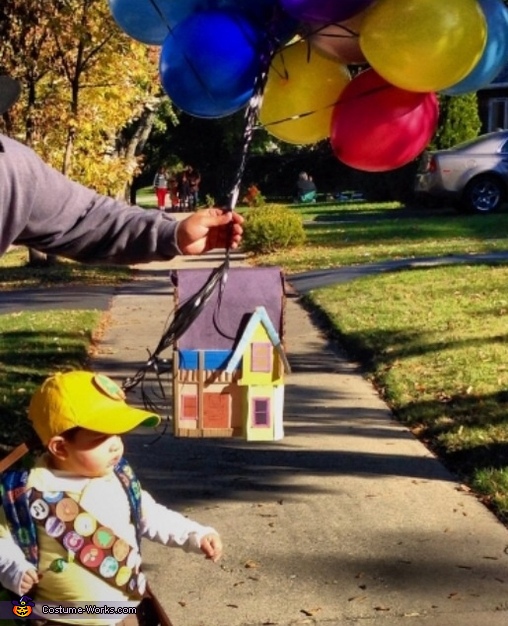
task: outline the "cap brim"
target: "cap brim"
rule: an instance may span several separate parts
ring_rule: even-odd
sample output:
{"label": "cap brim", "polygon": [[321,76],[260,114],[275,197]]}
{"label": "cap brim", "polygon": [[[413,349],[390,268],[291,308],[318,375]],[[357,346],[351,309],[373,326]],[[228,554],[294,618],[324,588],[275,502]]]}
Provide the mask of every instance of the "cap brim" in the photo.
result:
{"label": "cap brim", "polygon": [[85,427],[86,429],[105,434],[124,434],[140,426],[153,427],[157,426],[161,420],[160,416],[146,411],[128,406],[123,403],[120,404],[115,408],[110,405],[104,413],[98,412],[94,415],[94,419],[88,420]]}
{"label": "cap brim", "polygon": [[6,112],[18,99],[21,92],[21,87],[19,82],[7,76],[0,76],[0,115]]}

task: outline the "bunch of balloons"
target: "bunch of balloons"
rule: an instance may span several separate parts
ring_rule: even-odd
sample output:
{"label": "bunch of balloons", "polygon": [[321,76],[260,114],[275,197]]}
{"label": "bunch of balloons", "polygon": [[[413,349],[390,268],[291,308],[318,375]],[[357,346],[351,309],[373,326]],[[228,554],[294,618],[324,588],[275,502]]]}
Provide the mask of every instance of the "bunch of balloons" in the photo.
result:
{"label": "bunch of balloons", "polygon": [[130,37],[147,44],[160,46],[160,80],[165,91],[179,108],[190,115],[206,118],[225,117],[247,106],[261,80],[265,86],[257,121],[271,134],[283,141],[300,145],[311,144],[329,138],[336,157],[354,168],[367,171],[386,171],[407,164],[426,148],[436,130],[438,119],[438,93],[453,96],[476,91],[491,83],[508,62],[508,10],[500,0],[108,0],[114,19]]}

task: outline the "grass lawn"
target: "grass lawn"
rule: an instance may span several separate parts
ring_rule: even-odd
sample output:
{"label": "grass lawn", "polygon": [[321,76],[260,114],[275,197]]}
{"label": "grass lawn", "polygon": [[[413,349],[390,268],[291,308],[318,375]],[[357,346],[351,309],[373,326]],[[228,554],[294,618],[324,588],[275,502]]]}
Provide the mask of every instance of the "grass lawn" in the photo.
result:
{"label": "grass lawn", "polygon": [[[332,333],[353,358],[363,365],[365,373],[402,422],[406,424],[494,509],[504,522],[508,522],[508,265],[462,265],[408,270],[367,277],[348,283],[314,291],[306,299],[321,311]],[[393,207],[381,213],[379,205],[369,220],[363,219],[363,207],[358,207],[358,221],[350,211],[340,220],[342,208],[318,210],[306,207],[302,214],[308,239],[301,248],[255,258],[257,264],[276,264],[291,272],[409,257],[508,251],[508,215],[460,215],[451,211],[433,212],[418,218],[399,217],[400,209]]]}
{"label": "grass lawn", "polygon": [[307,206],[294,209],[304,220],[307,240],[304,246],[258,257],[256,262],[271,265],[280,265],[289,273],[302,271],[404,258],[471,253],[482,253],[508,250],[508,214],[488,215],[461,215],[451,210],[420,212],[417,217],[405,217],[403,209],[396,205],[363,205],[356,205],[356,210],[350,206],[316,208]]}
{"label": "grass lawn", "polygon": [[[71,310],[52,310],[36,312],[21,311],[0,316],[0,452],[11,444],[18,443],[26,438],[26,412],[30,396],[44,378],[54,371],[85,367],[94,337],[100,330],[103,315],[101,311]],[[8,298],[8,289],[31,288],[43,288],[49,286],[67,286],[72,284],[95,285],[115,284],[133,279],[132,271],[125,267],[85,265],[64,260],[59,258],[57,263],[46,266],[31,267],[27,265],[27,249],[19,246],[0,258],[0,289],[3,298]]]}

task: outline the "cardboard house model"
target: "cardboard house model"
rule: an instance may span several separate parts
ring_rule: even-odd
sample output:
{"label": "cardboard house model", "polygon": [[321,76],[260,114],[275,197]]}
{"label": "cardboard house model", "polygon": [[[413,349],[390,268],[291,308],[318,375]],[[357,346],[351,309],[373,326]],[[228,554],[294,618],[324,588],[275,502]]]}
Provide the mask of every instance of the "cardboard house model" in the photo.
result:
{"label": "cardboard house model", "polygon": [[[279,268],[230,268],[222,294],[218,286],[200,314],[176,343],[173,354],[173,408],[175,436],[198,437],[243,437],[250,441],[267,441],[283,439],[284,375],[289,372],[289,365],[283,348],[284,306],[283,277]],[[175,296],[177,304],[182,304],[198,292],[210,276],[211,271],[204,269],[175,271]]]}

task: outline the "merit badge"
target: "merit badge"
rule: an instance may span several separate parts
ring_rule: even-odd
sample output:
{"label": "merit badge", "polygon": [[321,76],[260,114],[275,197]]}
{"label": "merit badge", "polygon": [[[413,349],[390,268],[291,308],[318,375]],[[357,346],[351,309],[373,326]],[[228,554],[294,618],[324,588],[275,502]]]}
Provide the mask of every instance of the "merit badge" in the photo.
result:
{"label": "merit badge", "polygon": [[57,573],[61,573],[67,568],[68,564],[64,559],[60,558],[58,558],[51,562],[49,568],[52,572]]}
{"label": "merit badge", "polygon": [[114,558],[119,561],[122,562],[127,556],[129,554],[130,548],[129,544],[122,539],[117,539],[113,546],[112,550]]}
{"label": "merit badge", "polygon": [[49,514],[50,510],[49,505],[43,500],[39,498],[32,503],[30,507],[30,513],[33,518],[37,520],[43,520],[47,518]]}
{"label": "merit badge", "polygon": [[76,553],[82,548],[85,542],[84,538],[74,531],[70,531],[65,534],[62,540],[63,545],[67,550],[71,552]]}
{"label": "merit badge", "polygon": [[99,566],[104,559],[104,552],[100,549],[91,544],[89,544],[83,548],[79,555],[79,558],[82,564],[89,568],[94,568]]}
{"label": "merit badge", "polygon": [[49,503],[55,503],[59,501],[64,497],[64,493],[62,492],[50,491],[46,491],[42,493],[42,496],[45,501]]}
{"label": "merit badge", "polygon": [[117,561],[111,556],[107,556],[102,562],[99,568],[100,574],[105,578],[111,578],[116,575],[119,569],[119,565]]}
{"label": "merit badge", "polygon": [[88,513],[82,512],[75,518],[74,523],[74,528],[76,532],[80,535],[84,537],[90,536],[95,532],[97,524],[94,518]]}
{"label": "merit badge", "polygon": [[117,586],[121,587],[127,583],[131,577],[132,573],[131,569],[125,566],[123,566],[119,568],[117,575],[115,579],[115,582]]}
{"label": "merit badge", "polygon": [[47,533],[50,537],[57,538],[61,536],[65,532],[66,528],[65,523],[61,520],[54,516],[50,516],[47,520],[45,524],[45,529]]}
{"label": "merit badge", "polygon": [[65,522],[69,522],[75,519],[79,512],[79,506],[72,498],[66,497],[59,501],[56,505],[55,510],[56,516],[60,519]]}
{"label": "merit badge", "polygon": [[106,527],[100,526],[95,532],[92,538],[93,543],[98,547],[104,549],[108,549],[112,547],[115,542],[115,538],[114,534],[112,530]]}
{"label": "merit badge", "polygon": [[109,397],[115,400],[120,400],[122,401],[126,399],[126,395],[119,385],[107,376],[101,374],[97,374],[93,377],[93,381],[97,388],[104,393]]}

